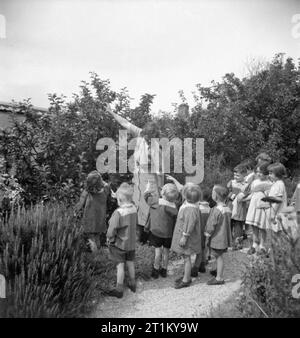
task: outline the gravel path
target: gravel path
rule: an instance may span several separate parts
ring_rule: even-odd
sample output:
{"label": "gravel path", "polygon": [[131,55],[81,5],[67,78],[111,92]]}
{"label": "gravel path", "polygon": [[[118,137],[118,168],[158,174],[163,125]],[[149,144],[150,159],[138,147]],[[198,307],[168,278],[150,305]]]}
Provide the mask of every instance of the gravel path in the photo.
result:
{"label": "gravel path", "polygon": [[225,270],[225,284],[218,286],[209,286],[205,284],[211,277],[209,273],[201,274],[197,278],[193,278],[191,287],[176,290],[174,287],[174,280],[182,274],[183,260],[179,260],[170,262],[168,272],[168,277],[155,280],[145,281],[138,280],[137,292],[133,293],[126,288],[122,299],[110,297],[103,297],[98,305],[96,310],[92,317],[101,318],[180,318],[203,317],[209,317],[211,310],[218,307],[239,290],[241,283],[240,276],[247,260],[246,254],[239,252],[230,252],[225,255],[225,264],[227,263]]}

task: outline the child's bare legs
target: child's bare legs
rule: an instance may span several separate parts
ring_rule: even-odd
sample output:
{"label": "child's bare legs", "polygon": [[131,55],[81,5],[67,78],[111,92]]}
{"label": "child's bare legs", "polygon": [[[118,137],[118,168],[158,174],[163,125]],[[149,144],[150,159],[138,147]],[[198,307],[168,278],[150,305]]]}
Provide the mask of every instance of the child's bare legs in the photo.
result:
{"label": "child's bare legs", "polygon": [[223,254],[217,257],[217,276],[216,278],[218,281],[223,280],[224,268],[224,263]]}
{"label": "child's bare legs", "polygon": [[260,241],[260,248],[263,249],[261,248],[265,249],[265,245],[267,236],[267,234],[266,230],[262,229],[259,229]]}
{"label": "child's bare legs", "polygon": [[136,291],[136,287],[135,274],[135,270],[134,261],[126,261],[126,265],[128,270],[130,280],[128,285],[130,289],[134,292]]}
{"label": "child's bare legs", "polygon": [[181,280],[185,283],[190,282],[191,278],[191,270],[192,266],[191,261],[191,256],[189,255],[190,256],[185,255],[184,258],[185,265],[184,268],[184,273],[183,280]]}
{"label": "child's bare legs", "polygon": [[155,252],[154,267],[157,270],[159,270],[161,262],[162,256],[162,247],[158,247],[160,248],[155,248]]}
{"label": "child's bare legs", "polygon": [[202,252],[201,254],[197,254],[196,257],[194,264],[194,267],[198,268],[198,270],[202,261]]}
{"label": "child's bare legs", "polygon": [[123,291],[124,278],[125,274],[125,264],[123,261],[122,263],[118,263],[117,268],[117,289],[121,291],[121,290]]}
{"label": "child's bare legs", "polygon": [[257,249],[258,246],[260,242],[259,235],[259,228],[255,226],[251,227],[253,228],[253,245],[252,243],[253,248]]}
{"label": "child's bare legs", "polygon": [[169,251],[171,250],[167,249],[169,248],[163,247],[162,252],[162,268],[167,270],[169,258]]}

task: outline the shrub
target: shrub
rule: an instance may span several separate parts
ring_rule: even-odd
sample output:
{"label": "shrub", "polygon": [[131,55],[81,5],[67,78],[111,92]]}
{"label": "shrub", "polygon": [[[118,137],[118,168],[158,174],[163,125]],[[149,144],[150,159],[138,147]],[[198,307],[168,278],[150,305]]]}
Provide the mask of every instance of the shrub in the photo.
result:
{"label": "shrub", "polygon": [[300,317],[300,305],[299,300],[292,297],[292,277],[296,274],[300,274],[300,246],[299,240],[293,240],[287,233],[282,233],[280,236],[271,234],[271,251],[269,257],[253,257],[250,265],[243,278],[243,282],[245,287],[245,292],[240,299],[240,309],[245,317]]}
{"label": "shrub", "polygon": [[0,271],[7,279],[7,294],[8,302],[7,317],[76,317],[85,310],[90,296],[93,283],[93,271],[90,264],[86,260],[82,243],[82,230],[70,213],[63,205],[38,205],[27,210],[19,209],[17,213],[12,214],[7,223],[0,222]]}

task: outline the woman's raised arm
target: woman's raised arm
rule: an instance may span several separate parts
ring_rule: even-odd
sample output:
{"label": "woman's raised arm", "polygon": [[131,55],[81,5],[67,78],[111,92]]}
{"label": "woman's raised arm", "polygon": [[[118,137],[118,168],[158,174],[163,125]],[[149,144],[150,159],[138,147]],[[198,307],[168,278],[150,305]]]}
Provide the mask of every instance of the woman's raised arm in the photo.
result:
{"label": "woman's raised arm", "polygon": [[139,136],[142,129],[137,127],[128,121],[124,118],[113,112],[109,104],[107,104],[106,110],[113,116],[118,123],[130,132],[133,136],[137,137]]}

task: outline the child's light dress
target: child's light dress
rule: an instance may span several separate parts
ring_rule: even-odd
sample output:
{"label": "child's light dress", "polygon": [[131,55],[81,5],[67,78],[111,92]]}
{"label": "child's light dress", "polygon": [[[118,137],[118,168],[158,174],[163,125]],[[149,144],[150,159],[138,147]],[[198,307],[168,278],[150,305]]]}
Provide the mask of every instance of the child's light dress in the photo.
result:
{"label": "child's light dress", "polygon": [[267,229],[268,225],[267,214],[265,209],[258,208],[261,203],[261,199],[267,195],[272,185],[272,182],[268,180],[266,181],[262,181],[259,179],[255,179],[251,185],[251,197],[249,206],[248,211],[246,217],[246,224],[254,226],[264,230]]}
{"label": "child's light dress", "polygon": [[277,219],[277,215],[282,212],[281,211],[287,207],[287,195],[285,185],[283,181],[279,180],[275,182],[272,184],[269,194],[270,197],[281,198],[282,202],[278,204],[279,203],[271,203],[271,207],[266,210],[268,219],[268,227],[274,231],[277,232],[281,230],[282,230],[282,228],[281,224]]}

